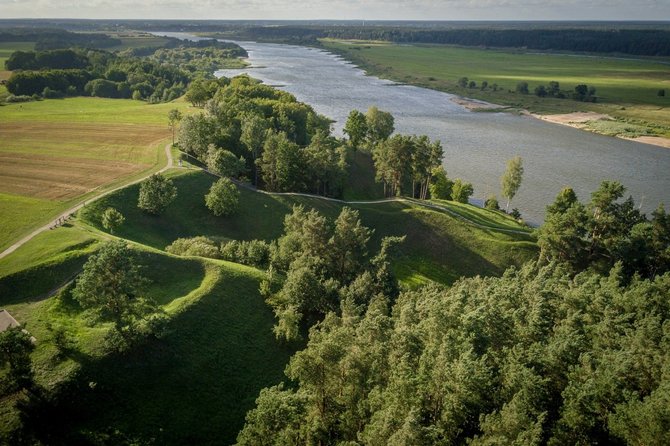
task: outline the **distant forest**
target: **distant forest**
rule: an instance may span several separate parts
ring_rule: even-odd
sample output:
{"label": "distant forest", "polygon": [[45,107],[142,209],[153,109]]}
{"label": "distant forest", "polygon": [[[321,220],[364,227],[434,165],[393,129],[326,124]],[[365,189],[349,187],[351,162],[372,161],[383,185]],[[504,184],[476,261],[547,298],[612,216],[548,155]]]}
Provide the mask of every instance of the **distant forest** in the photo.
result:
{"label": "distant forest", "polygon": [[120,40],[101,33],[77,33],[71,32],[61,29],[30,29],[16,27],[12,28],[0,28],[0,42],[35,42],[35,50],[47,50],[73,47],[90,48],[110,48],[121,44]]}
{"label": "distant forest", "polygon": [[670,56],[670,31],[649,29],[613,29],[607,30],[585,29],[451,29],[439,30],[384,27],[352,27],[320,28],[288,26],[284,27],[251,27],[241,32],[247,38],[262,40],[280,40],[298,42],[305,42],[325,37],[345,39],[377,40],[401,43],[444,44],[469,46],[505,48],[524,48],[545,51],[549,50],[600,53],[618,53],[645,56]]}
{"label": "distant forest", "polygon": [[[96,30],[116,31],[127,30],[201,32],[216,33],[218,37],[225,38],[316,45],[319,38],[377,40],[401,43],[440,44],[501,48],[522,48],[541,51],[560,51],[620,54],[665,57],[670,56],[670,24],[666,22],[499,22],[411,22],[301,21],[200,21],[150,20],[125,21],[111,20],[64,20],[0,20],[0,41],[11,41],[11,34],[1,30],[6,26],[19,26],[27,29],[48,26],[54,28],[52,36],[40,36],[36,49],[46,49],[68,47],[58,42],[63,39],[81,39],[75,46],[103,48],[113,46],[119,41],[101,34],[86,34],[82,32]],[[93,44],[83,42],[97,38],[110,40]],[[80,33],[67,33],[64,29]]]}

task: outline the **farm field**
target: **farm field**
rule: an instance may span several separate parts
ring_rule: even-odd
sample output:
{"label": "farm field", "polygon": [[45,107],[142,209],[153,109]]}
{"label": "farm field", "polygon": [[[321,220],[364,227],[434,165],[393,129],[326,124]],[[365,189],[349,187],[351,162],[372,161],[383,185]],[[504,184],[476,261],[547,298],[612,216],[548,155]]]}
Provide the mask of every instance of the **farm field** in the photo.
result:
{"label": "farm field", "polygon": [[142,33],[122,32],[124,33],[106,33],[114,38],[121,40],[121,45],[107,48],[104,50],[111,51],[122,51],[128,49],[152,47],[157,48],[162,47],[169,40],[163,37]]}
{"label": "farm field", "polygon": [[4,248],[22,234],[47,222],[60,212],[94,192],[118,184],[158,168],[165,163],[164,147],[171,134],[167,125],[167,112],[173,108],[187,109],[187,104],[183,102],[155,105],[149,105],[140,101],[78,97],[59,100],[50,100],[0,106],[0,211],[4,217],[0,223],[0,249]]}
{"label": "farm field", "polygon": [[[659,89],[670,90],[670,65],[668,60],[633,60],[618,58],[563,54],[544,54],[515,51],[464,48],[441,45],[401,45],[388,43],[357,41],[323,40],[322,44],[326,49],[339,53],[372,74],[397,81],[434,89],[542,114],[567,113],[577,111],[594,111],[622,119],[640,122],[666,136],[670,136],[670,93],[664,97],[658,96]],[[532,93],[539,84],[547,86],[550,81],[558,81],[562,91],[572,91],[577,84],[584,84],[597,87],[598,103],[584,103],[566,99],[540,98]],[[530,95],[514,93],[517,82],[528,81]],[[461,88],[456,83],[462,76],[477,83],[477,88]],[[489,86],[485,91],[480,88],[482,81],[487,81]],[[495,92],[490,88],[495,82],[500,89]]]}

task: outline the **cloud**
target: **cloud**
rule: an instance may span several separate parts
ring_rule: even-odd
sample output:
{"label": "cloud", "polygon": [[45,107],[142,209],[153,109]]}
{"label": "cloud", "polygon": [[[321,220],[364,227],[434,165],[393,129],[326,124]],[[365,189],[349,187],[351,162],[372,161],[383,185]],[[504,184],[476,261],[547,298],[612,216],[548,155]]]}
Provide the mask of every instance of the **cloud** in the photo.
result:
{"label": "cloud", "polygon": [[653,20],[662,17],[670,17],[670,0],[560,0],[370,0],[316,0],[305,2],[283,0],[94,0],[0,0],[0,18],[27,17],[116,18],[231,19],[405,19],[428,20],[585,20]]}

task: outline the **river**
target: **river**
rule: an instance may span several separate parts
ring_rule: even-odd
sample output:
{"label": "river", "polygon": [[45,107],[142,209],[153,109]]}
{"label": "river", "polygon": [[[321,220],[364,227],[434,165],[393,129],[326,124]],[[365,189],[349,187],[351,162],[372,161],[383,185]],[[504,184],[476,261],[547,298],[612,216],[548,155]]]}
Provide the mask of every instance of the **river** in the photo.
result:
{"label": "river", "polygon": [[[572,187],[582,201],[588,201],[590,194],[604,180],[619,180],[645,212],[651,212],[661,201],[670,204],[670,149],[600,135],[509,113],[474,113],[451,101],[452,95],[432,90],[399,84],[371,76],[336,55],[318,49],[289,45],[248,42],[236,42],[248,51],[251,67],[241,70],[219,70],[217,76],[230,76],[245,73],[294,94],[298,100],[308,103],[318,112],[335,120],[334,131],[339,135],[351,109],[364,111],[374,105],[395,115],[396,132],[412,134],[425,134],[432,138],[441,140],[445,154],[443,163],[450,178],[461,178],[474,184],[475,198],[482,199],[492,193],[500,198],[500,178],[504,171],[507,160],[517,155],[523,158],[525,171],[521,188],[510,205],[519,209],[526,220],[537,224],[543,220],[546,205],[551,203],[564,185]],[[182,38],[192,37],[181,33],[160,33]]]}

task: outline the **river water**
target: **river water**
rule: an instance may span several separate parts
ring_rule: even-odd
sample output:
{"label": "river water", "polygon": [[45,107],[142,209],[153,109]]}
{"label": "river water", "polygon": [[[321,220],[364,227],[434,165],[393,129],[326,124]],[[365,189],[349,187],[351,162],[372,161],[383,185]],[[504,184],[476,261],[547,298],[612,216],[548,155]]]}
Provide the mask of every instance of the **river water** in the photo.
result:
{"label": "river water", "polygon": [[[481,199],[492,193],[500,197],[500,178],[504,171],[507,160],[517,155],[523,158],[525,171],[521,188],[510,205],[519,209],[526,220],[536,223],[543,221],[546,205],[552,202],[562,187],[571,186],[583,201],[588,201],[590,194],[604,180],[619,180],[638,203],[642,203],[642,210],[649,212],[661,202],[670,203],[670,149],[603,136],[510,113],[483,113],[471,112],[451,101],[452,95],[427,89],[399,84],[370,76],[338,56],[321,50],[297,46],[248,42],[236,42],[248,51],[251,67],[241,70],[220,70],[215,75],[228,77],[245,73],[294,94],[298,100],[310,104],[318,112],[335,120],[334,129],[339,135],[351,109],[365,111],[372,105],[394,114],[397,132],[412,134],[425,134],[432,138],[441,140],[445,154],[443,164],[451,178],[461,178],[474,184],[474,197]],[[185,34],[170,33],[177,37],[188,38]]]}

